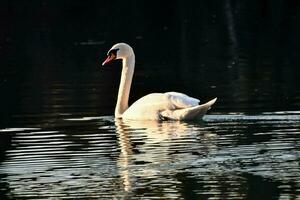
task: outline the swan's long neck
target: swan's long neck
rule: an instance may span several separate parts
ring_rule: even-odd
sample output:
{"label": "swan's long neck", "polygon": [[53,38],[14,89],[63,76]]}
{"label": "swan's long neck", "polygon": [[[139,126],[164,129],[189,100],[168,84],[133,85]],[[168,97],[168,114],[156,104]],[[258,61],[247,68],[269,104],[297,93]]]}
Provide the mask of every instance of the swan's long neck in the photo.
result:
{"label": "swan's long neck", "polygon": [[117,118],[121,118],[122,114],[125,112],[128,107],[128,103],[131,85],[134,72],[135,60],[135,58],[134,53],[132,56],[125,58],[122,61],[122,70],[120,83],[119,87],[118,96],[117,102],[115,110],[115,117]]}

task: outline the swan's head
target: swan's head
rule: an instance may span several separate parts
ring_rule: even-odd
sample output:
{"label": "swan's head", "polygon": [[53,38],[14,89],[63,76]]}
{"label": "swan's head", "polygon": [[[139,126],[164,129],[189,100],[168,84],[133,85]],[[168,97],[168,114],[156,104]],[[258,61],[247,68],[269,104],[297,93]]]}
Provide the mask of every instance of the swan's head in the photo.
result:
{"label": "swan's head", "polygon": [[134,55],[133,49],[127,44],[125,43],[117,43],[108,51],[106,60],[102,63],[102,67],[103,66],[108,63],[114,60],[119,59],[125,59],[133,55]]}

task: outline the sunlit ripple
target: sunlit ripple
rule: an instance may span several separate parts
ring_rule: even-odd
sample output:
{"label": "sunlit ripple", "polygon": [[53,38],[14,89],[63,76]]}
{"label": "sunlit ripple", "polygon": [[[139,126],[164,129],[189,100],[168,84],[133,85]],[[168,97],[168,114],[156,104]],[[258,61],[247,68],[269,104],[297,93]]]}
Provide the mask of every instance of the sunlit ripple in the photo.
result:
{"label": "sunlit ripple", "polygon": [[11,135],[11,146],[6,151],[6,159],[0,164],[1,183],[7,186],[7,196],[44,199],[54,198],[83,198],[88,199],[111,198],[122,198],[139,199],[145,197],[149,199],[183,199],[187,193],[195,198],[230,199],[245,199],[252,188],[258,183],[266,186],[266,190],[271,188],[280,192],[273,197],[287,198],[299,190],[300,173],[298,160],[300,156],[299,147],[299,140],[300,126],[297,120],[284,119],[284,115],[267,113],[267,119],[263,116],[225,115],[208,115],[204,122],[154,122],[130,121],[114,120],[112,116],[100,117],[84,117],[63,119],[58,125],[47,128],[34,128],[2,129],[10,131],[1,133]]}
{"label": "sunlit ripple", "polygon": [[0,129],[0,132],[6,133],[7,132],[15,132],[28,131],[26,130],[30,131],[35,130],[40,130],[40,128],[30,128],[26,127],[28,128],[10,128]]}
{"label": "sunlit ripple", "polygon": [[225,114],[217,115],[206,115],[204,118],[205,121],[246,121],[244,120],[250,121],[248,120],[257,121],[283,121],[287,122],[292,121],[300,121],[300,115],[296,112],[287,112],[290,114],[282,114],[285,112],[280,112],[280,114],[276,113],[278,112],[273,113],[270,112],[259,115],[251,115],[239,114],[235,114],[223,115]]}

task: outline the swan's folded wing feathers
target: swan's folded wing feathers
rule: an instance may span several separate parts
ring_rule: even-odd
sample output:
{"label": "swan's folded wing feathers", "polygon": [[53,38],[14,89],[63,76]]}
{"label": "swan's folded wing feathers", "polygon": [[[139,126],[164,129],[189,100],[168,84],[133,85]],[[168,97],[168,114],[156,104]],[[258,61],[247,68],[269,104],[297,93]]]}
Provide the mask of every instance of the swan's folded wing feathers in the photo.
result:
{"label": "swan's folded wing feathers", "polygon": [[160,113],[160,117],[161,119],[180,120],[186,120],[201,119],[215,102],[216,102],[217,98],[214,99],[203,104],[192,107],[180,109],[170,110],[165,110],[161,112]]}
{"label": "swan's folded wing feathers", "polygon": [[195,98],[190,97],[182,93],[174,92],[168,92],[164,94],[166,94],[168,95],[170,100],[175,107],[178,108],[186,108],[195,106],[199,105],[200,100],[199,100]]}

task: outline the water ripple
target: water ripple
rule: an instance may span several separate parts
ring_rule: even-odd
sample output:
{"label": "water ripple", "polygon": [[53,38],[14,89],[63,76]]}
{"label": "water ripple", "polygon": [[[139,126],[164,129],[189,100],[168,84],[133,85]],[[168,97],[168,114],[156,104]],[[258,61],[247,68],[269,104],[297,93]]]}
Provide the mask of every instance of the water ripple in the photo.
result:
{"label": "water ripple", "polygon": [[300,155],[299,146],[300,120],[299,113],[265,113],[261,115],[246,116],[242,114],[214,115],[207,115],[204,122],[151,122],[114,120],[112,116],[94,117],[64,118],[53,126],[41,128],[7,128],[0,131],[11,136],[11,146],[5,150],[5,157],[0,166],[0,183],[7,198],[50,199],[68,199],[81,198],[85,199],[120,198],[139,199],[145,197],[149,199],[184,199],[187,195],[196,198],[210,198],[245,199],[250,191],[256,191],[262,184],[268,192],[277,191],[272,198],[289,198],[299,191],[300,180],[299,159]]}

